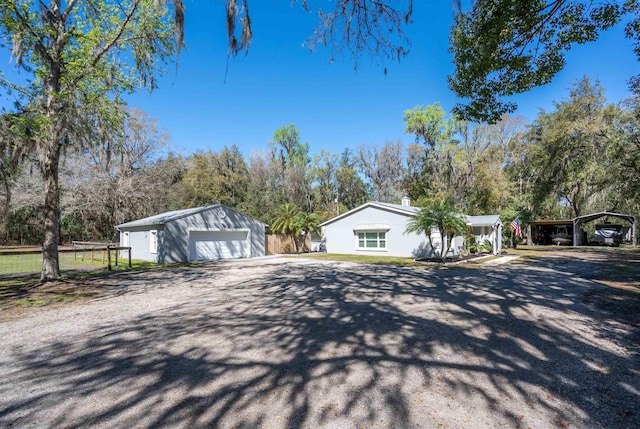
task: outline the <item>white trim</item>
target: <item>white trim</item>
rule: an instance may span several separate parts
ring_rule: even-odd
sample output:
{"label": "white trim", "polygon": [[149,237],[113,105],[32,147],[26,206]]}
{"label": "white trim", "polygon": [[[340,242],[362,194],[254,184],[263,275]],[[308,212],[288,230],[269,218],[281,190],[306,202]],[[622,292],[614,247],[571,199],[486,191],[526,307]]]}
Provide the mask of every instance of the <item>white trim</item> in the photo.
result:
{"label": "white trim", "polygon": [[190,248],[191,242],[191,233],[194,232],[247,232],[247,237],[245,245],[245,253],[247,258],[252,258],[252,230],[249,228],[188,228],[187,230],[188,236],[188,240],[187,244],[188,248],[188,257],[189,261],[193,261]]}
{"label": "white trim", "polygon": [[149,252],[152,254],[157,254],[158,252],[158,230],[149,230],[149,246],[150,244]]}
{"label": "white trim", "polygon": [[354,232],[362,231],[366,231],[375,232],[375,231],[386,232],[390,230],[390,226],[386,224],[358,224],[360,225],[355,225],[353,228]]}
{"label": "white trim", "polygon": [[251,232],[251,228],[187,228],[188,233],[195,232],[223,232],[227,231],[232,232]]}
{"label": "white trim", "polygon": [[[371,230],[362,230],[360,231],[354,230],[355,244],[355,251],[388,251],[388,230],[379,230],[375,231]],[[367,240],[366,235],[366,234],[370,233],[377,233],[376,241],[377,247],[366,247]],[[365,236],[363,239],[365,248],[360,246],[360,239],[359,234],[365,234]],[[380,234],[384,234],[384,247],[380,247]]]}

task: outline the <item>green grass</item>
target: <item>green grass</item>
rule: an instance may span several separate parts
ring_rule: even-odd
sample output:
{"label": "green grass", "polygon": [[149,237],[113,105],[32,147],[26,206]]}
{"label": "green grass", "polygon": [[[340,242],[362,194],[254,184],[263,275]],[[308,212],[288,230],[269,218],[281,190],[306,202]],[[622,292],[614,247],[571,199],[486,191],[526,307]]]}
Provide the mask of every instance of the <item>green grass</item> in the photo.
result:
{"label": "green grass", "polygon": [[27,298],[15,301],[15,305],[23,307],[26,306],[44,306],[48,304],[49,303],[48,301],[41,298]]}
{"label": "green grass", "polygon": [[[128,264],[126,260],[112,271],[108,271],[106,267],[102,265],[101,259],[93,261],[93,271],[87,271],[86,263],[92,264],[85,258],[84,265],[76,264],[76,271],[62,271],[62,283],[53,283],[51,288],[49,283],[39,283],[40,255],[11,255],[15,256],[30,256],[27,261],[39,272],[20,275],[14,271],[10,271],[10,275],[16,275],[12,278],[0,279],[0,306],[31,307],[39,307],[57,303],[71,302],[92,295],[84,291],[67,290],[58,288],[56,284],[65,284],[65,281],[88,279],[119,271],[128,270]],[[163,265],[144,261],[133,260],[131,270],[145,270],[158,268]],[[61,262],[61,268],[65,270],[65,265]],[[0,255],[1,260],[7,255]]]}
{"label": "green grass", "polygon": [[[323,260],[343,261],[347,262],[366,263],[370,264],[407,267],[421,267],[450,269],[453,268],[478,267],[478,262],[473,260],[461,261],[456,264],[447,263],[446,265],[434,264],[426,264],[423,262],[416,262],[413,258],[381,256],[359,255],[332,254],[316,253],[309,253],[298,255],[287,255],[290,257],[302,257]],[[484,262],[496,257],[485,257],[480,260]]]}
{"label": "green grass", "polygon": [[[59,252],[59,262],[61,270],[64,276],[66,272],[72,272],[76,273],[83,272],[101,273],[108,272],[107,267],[108,262],[105,254],[103,262],[102,251],[95,251],[92,260],[90,252]],[[22,276],[37,277],[41,271],[42,263],[42,259],[41,254],[17,254],[6,252],[0,254],[0,276],[9,276],[13,275]],[[111,262],[113,270],[129,269],[127,258],[118,257],[118,266],[115,266],[115,251],[112,252]],[[158,264],[144,261],[132,260],[132,264],[131,269],[147,269],[161,266]],[[75,276],[75,274],[68,273],[69,276]]]}
{"label": "green grass", "polygon": [[2,254],[0,257],[0,275],[22,274],[27,273],[34,273],[39,271],[42,264],[41,254],[22,254],[18,255],[14,254]]}
{"label": "green grass", "polygon": [[20,307],[36,306],[40,307],[56,303],[71,302],[88,295],[81,293],[55,292],[47,292],[44,294],[33,297],[33,296],[21,299],[13,300],[13,304]]}
{"label": "green grass", "polygon": [[[300,257],[324,260],[342,261],[349,262],[366,263],[380,265],[405,266],[416,266],[421,264],[415,263],[413,258],[392,257],[384,256],[354,255],[333,254],[319,253],[308,253],[300,255]],[[299,257],[292,255],[287,255],[291,257]]]}
{"label": "green grass", "polygon": [[[41,272],[42,262],[42,257],[40,253],[28,254],[17,254],[6,252],[8,253],[0,253],[0,275],[35,274]],[[91,252],[59,252],[59,263],[62,271],[75,270],[98,270],[108,265],[106,254],[103,260],[103,251],[95,251],[91,259]],[[127,265],[127,260],[119,257],[119,265]],[[115,251],[112,251],[112,266],[115,266]]]}
{"label": "green grass", "polygon": [[10,279],[0,280],[0,295],[3,291],[20,287],[26,287],[31,284],[33,284],[33,279],[25,278],[20,278],[16,279]]}

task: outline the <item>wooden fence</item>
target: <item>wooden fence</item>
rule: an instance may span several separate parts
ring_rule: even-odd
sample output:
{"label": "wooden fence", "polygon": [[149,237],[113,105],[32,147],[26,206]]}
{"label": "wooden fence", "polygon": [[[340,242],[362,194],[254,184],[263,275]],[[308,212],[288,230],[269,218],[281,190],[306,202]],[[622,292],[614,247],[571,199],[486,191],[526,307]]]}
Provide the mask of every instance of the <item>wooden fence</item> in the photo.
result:
{"label": "wooden fence", "polygon": [[78,251],[85,251],[80,253],[84,259],[84,253],[88,251],[92,261],[94,258],[94,252],[101,252],[102,258],[102,263],[104,264],[106,254],[107,262],[107,269],[112,271],[112,251],[116,250],[114,254],[115,258],[115,266],[118,266],[118,257],[119,251],[123,250],[127,252],[128,256],[128,267],[131,268],[131,247],[120,247],[118,243],[92,242],[72,241],[72,245],[76,258]]}
{"label": "wooden fence", "polygon": [[[74,243],[74,248],[58,248],[58,255],[60,272],[77,271],[93,271],[105,269],[112,270],[114,265],[118,266],[119,262],[126,262],[131,269],[131,247],[119,247],[118,244],[94,243],[90,245]],[[17,275],[37,275],[42,269],[42,249],[32,248],[25,248],[0,249],[0,278],[11,277]],[[120,250],[128,254],[127,258],[119,258]],[[119,259],[125,259],[125,261],[119,261]]]}
{"label": "wooden fence", "polygon": [[[290,236],[279,234],[265,234],[265,255],[294,253],[294,247]],[[297,240],[298,252],[308,252],[311,248],[311,236],[307,235],[303,241],[302,237],[298,237]]]}

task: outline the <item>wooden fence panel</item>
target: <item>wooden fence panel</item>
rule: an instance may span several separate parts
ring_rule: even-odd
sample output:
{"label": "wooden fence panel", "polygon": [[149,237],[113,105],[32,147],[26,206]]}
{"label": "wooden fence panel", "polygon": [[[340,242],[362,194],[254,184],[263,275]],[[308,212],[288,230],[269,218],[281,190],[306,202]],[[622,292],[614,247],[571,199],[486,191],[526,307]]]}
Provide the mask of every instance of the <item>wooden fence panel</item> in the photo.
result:
{"label": "wooden fence panel", "polygon": [[[283,234],[265,234],[265,254],[268,255],[281,254],[294,253],[294,249],[291,237]],[[298,239],[298,252],[308,252],[311,247],[311,238],[309,234],[305,238],[304,243],[302,243],[302,239]]]}

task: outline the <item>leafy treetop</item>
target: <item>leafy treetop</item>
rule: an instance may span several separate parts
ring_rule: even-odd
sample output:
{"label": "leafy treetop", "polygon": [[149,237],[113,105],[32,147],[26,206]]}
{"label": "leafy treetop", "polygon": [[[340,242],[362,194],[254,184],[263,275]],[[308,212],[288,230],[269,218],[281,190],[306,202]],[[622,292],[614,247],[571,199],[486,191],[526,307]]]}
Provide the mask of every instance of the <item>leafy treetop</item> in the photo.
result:
{"label": "leafy treetop", "polygon": [[587,1],[544,0],[476,0],[469,11],[458,13],[450,36],[451,50],[454,55],[455,72],[449,79],[449,85],[459,96],[469,100],[456,106],[454,112],[462,119],[492,122],[497,122],[504,113],[514,112],[516,105],[508,97],[548,83],[565,66],[565,55],[573,45],[595,41],[601,32],[621,22],[626,15],[632,18],[626,23],[626,36],[635,39],[635,52],[640,59],[640,4],[637,0],[593,2]]}

